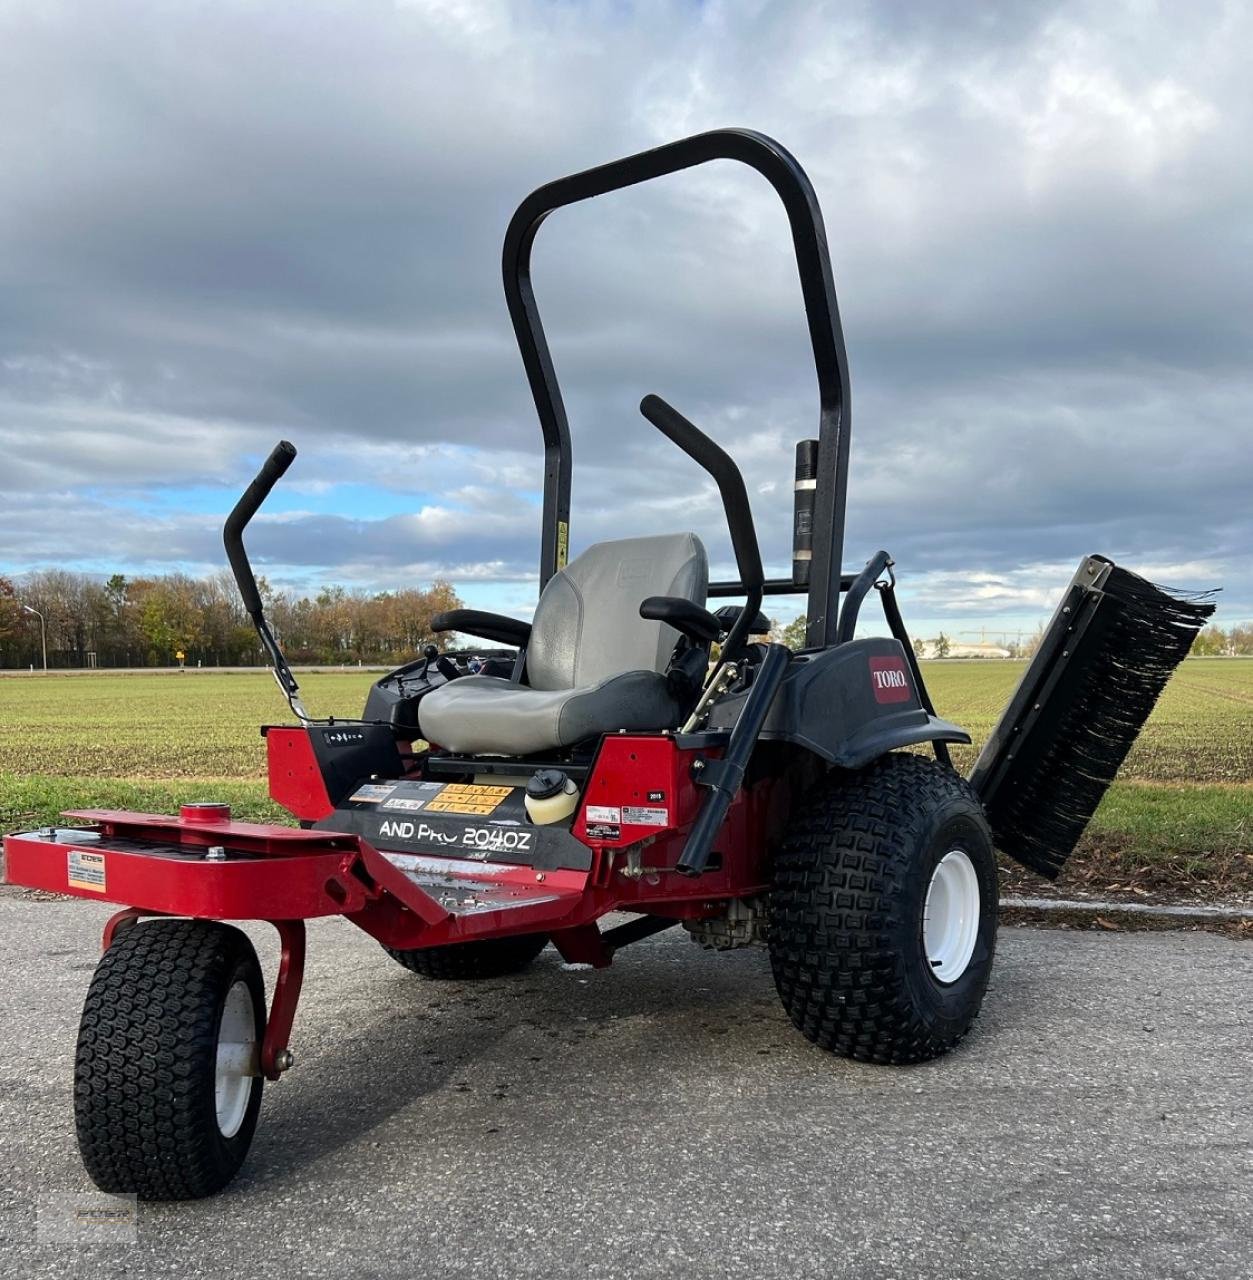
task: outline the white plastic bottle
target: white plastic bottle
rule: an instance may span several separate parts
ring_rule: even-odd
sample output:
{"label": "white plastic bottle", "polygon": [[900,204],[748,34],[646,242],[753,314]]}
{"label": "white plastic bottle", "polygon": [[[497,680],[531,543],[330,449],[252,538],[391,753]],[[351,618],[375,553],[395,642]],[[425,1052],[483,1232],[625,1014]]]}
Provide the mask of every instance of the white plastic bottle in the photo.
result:
{"label": "white plastic bottle", "polygon": [[524,803],[528,815],[534,824],[545,825],[561,821],[572,815],[577,806],[580,791],[574,781],[559,769],[543,769],[536,772],[527,783]]}

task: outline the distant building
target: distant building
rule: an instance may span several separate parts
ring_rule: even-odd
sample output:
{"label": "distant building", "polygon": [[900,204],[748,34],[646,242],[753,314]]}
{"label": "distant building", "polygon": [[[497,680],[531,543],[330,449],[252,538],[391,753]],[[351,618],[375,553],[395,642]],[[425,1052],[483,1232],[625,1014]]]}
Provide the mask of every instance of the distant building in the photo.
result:
{"label": "distant building", "polygon": [[[1012,657],[1011,651],[1006,647],[990,643],[950,641],[947,657],[953,658],[1008,659]],[[937,657],[936,640],[923,640],[922,645],[924,659]]]}

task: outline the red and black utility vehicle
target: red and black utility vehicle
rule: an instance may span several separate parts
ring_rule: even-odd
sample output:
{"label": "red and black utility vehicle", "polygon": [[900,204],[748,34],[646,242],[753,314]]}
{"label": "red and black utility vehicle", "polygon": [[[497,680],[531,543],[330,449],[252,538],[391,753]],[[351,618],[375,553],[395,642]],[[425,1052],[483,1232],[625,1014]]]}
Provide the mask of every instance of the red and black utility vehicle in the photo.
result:
{"label": "red and black utility vehicle", "polygon": [[[848,371],[822,217],[812,187],[795,159],[773,139],[748,131],[720,129],[546,184],[521,203],[508,228],[503,253],[504,290],[545,440],[540,594],[532,623],[466,609],[441,615],[435,631],[482,638],[484,646],[446,653],[436,646],[375,684],[360,718],[312,720],[266,618],[241,535],[296,453],[280,442],[225,524],[226,551],[244,599],[297,723],[265,729],[271,794],[300,822],[299,828],[237,823],[222,805],[189,805],[176,817],[84,810],[67,815],[83,825],[13,834],[4,840],[9,882],[118,904],[85,1004],[77,1050],[75,1112],[82,1159],[100,1188],[163,1200],[203,1196],[223,1188],[245,1160],[264,1086],[294,1064],[289,1041],[303,973],[306,919],[341,915],[371,935],[401,964],[426,978],[493,978],[523,969],[550,943],[568,963],[607,966],[618,948],[679,924],[709,949],[764,943],[787,1014],[816,1045],[856,1059],[907,1064],[947,1052],[968,1032],[988,985],[997,930],[997,872],[992,843],[1046,874],[1056,874],[1208,605],[1172,598],[1097,556],[1082,562],[1041,648],[969,782],[951,768],[948,746],[970,737],[935,714],[897,607],[891,558],[881,550],[856,574],[841,571],[850,432]],[[566,416],[530,282],[530,249],[542,221],[560,207],[713,160],[737,160],[760,172],[783,200],[797,260],[819,388],[818,437],[797,444],[791,577],[766,579],[741,473],[721,447],[657,396],[643,398],[643,417],[715,482],[724,505],[739,578],[709,583],[706,550],[690,530],[596,544],[568,562],[571,452]],[[805,596],[807,640],[798,652],[765,640],[764,596]],[[268,1013],[259,961],[238,920],[269,921],[280,933],[281,955]],[[858,614],[872,590],[883,605],[887,636],[858,638]]]}

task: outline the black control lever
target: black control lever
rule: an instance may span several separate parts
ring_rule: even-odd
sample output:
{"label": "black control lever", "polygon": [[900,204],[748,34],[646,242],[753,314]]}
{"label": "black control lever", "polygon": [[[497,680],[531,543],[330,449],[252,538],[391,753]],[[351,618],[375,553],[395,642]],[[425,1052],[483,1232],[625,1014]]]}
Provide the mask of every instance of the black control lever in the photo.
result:
{"label": "black control lever", "polygon": [[745,612],[733,626],[724,643],[718,667],[738,656],[748,635],[748,628],[760,609],[763,593],[764,575],[756,533],[746,489],[741,473],[732,458],[694,424],[661,398],[651,394],[644,397],[640,405],[641,414],[707,472],[717,485],[723,503],[734,552],[747,601]]}
{"label": "black control lever", "polygon": [[270,662],[277,682],[296,715],[306,721],[308,716],[298,696],[299,686],[266,621],[261,597],[243,542],[243,531],[296,456],[297,451],[290,442],[280,440],[228,516],[223,529],[224,544],[231,569],[247,611]]}

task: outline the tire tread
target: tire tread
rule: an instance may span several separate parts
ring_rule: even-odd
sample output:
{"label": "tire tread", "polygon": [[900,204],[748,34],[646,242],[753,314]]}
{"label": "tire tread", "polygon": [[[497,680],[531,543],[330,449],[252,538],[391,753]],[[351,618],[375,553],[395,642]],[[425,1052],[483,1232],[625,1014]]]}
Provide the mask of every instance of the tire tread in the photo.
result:
{"label": "tire tread", "polygon": [[250,940],[239,930],[213,921],[177,919],[138,923],[119,933],[94,972],[83,1010],[77,1047],[74,1089],[76,1131],[83,1162],[94,1183],[104,1192],[137,1194],[143,1200],[185,1200],[214,1193],[233,1177],[246,1152],[256,1121],[256,1099],[235,1139],[222,1140],[211,1106],[206,1112],[205,1077],[216,1056],[220,992],[242,960],[259,970]]}
{"label": "tire tread", "polygon": [[424,977],[439,980],[470,980],[500,977],[520,972],[534,961],[547,944],[547,934],[519,934],[448,945],[405,950],[384,947],[388,954],[405,968]]}
{"label": "tire tread", "polygon": [[[769,935],[771,963],[778,992],[793,1023],[814,1044],[852,1059],[883,1063],[911,1063],[931,1059],[951,1050],[965,1036],[969,1023],[955,1032],[937,1032],[910,996],[902,969],[902,942],[914,926],[902,914],[903,889],[935,808],[957,802],[987,831],[979,800],[964,779],[946,766],[911,753],[894,753],[853,774],[832,773],[795,815],[776,860]],[[995,929],[995,897],[993,893],[991,928]]]}

